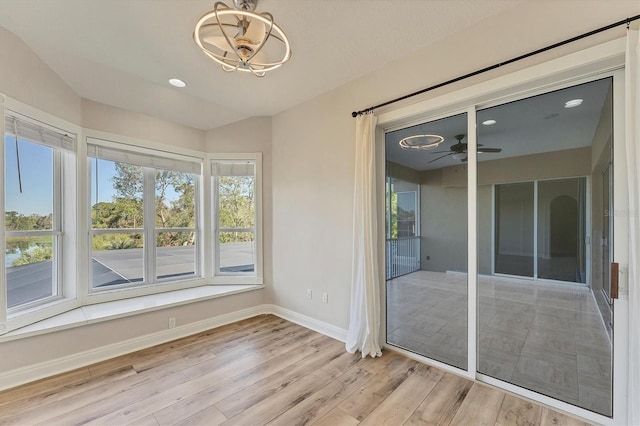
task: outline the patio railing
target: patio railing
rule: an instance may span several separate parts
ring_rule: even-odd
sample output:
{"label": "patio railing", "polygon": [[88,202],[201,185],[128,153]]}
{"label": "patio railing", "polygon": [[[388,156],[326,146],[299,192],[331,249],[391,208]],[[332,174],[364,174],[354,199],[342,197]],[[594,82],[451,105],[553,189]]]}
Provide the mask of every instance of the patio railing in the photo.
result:
{"label": "patio railing", "polygon": [[389,280],[399,276],[414,272],[420,269],[420,237],[406,237],[408,238],[386,239],[386,279]]}

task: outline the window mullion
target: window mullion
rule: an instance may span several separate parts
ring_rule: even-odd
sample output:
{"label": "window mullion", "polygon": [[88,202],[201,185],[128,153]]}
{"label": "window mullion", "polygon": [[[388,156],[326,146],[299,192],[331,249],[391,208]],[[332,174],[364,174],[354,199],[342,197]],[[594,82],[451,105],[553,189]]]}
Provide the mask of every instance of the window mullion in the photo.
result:
{"label": "window mullion", "polygon": [[219,177],[215,174],[212,178],[213,184],[213,196],[212,227],[212,241],[214,258],[213,271],[213,276],[220,274],[220,263],[219,224]]}
{"label": "window mullion", "polygon": [[145,166],[144,171],[143,196],[143,211],[144,233],[143,249],[144,257],[144,278],[143,282],[150,283],[155,283],[156,259],[155,210],[155,182],[156,170]]}

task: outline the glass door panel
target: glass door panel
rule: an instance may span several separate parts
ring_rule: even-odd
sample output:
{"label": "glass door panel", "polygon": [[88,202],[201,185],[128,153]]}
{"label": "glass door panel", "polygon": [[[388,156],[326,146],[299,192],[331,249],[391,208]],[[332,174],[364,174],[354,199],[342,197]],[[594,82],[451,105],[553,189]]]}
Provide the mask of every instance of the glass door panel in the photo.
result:
{"label": "glass door panel", "polygon": [[533,216],[534,196],[534,182],[519,183],[495,185],[495,263],[495,273],[530,277],[534,277],[534,261],[533,250],[534,220]]}
{"label": "glass door panel", "polygon": [[579,283],[586,283],[586,178],[575,178],[571,179],[557,179],[538,182],[537,223],[537,277],[546,279]]}
{"label": "glass door panel", "polygon": [[607,234],[604,213],[609,203],[602,184],[602,165],[611,159],[612,111],[612,78],[607,78],[478,111],[478,323],[478,372],[609,417],[612,413],[612,341],[605,325],[611,318],[603,314],[596,301],[608,284],[604,275],[612,259],[601,243]]}
{"label": "glass door panel", "polygon": [[462,369],[467,369],[467,190],[466,143],[467,115],[463,114],[443,119],[386,133],[386,263],[387,343]]}

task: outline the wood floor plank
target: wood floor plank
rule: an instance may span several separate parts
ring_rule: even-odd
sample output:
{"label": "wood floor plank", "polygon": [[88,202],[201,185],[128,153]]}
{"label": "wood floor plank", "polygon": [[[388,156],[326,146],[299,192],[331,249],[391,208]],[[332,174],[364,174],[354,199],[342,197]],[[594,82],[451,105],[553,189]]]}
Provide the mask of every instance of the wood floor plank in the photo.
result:
{"label": "wood floor plank", "polygon": [[3,417],[8,417],[34,409],[40,409],[50,404],[64,404],[66,398],[73,398],[80,394],[85,393],[97,388],[114,383],[115,384],[128,377],[136,375],[138,373],[130,366],[117,370],[112,370],[107,374],[86,381],[81,383],[76,383],[48,393],[37,393],[31,398],[14,401],[3,405],[0,411]]}
{"label": "wood floor plank", "polygon": [[211,406],[198,412],[183,420],[175,424],[181,426],[217,426],[223,423],[226,419],[224,415],[214,406]]}
{"label": "wood floor plank", "polygon": [[270,426],[281,426],[308,425],[321,418],[368,381],[374,375],[357,365],[339,377],[334,381],[323,387],[295,406],[282,414],[272,421],[267,424]]}
{"label": "wood floor plank", "polygon": [[32,398],[37,395],[49,394],[61,391],[62,389],[72,387],[79,383],[83,383],[92,377],[87,367],[83,367],[69,372],[46,378],[11,389],[0,392],[0,408],[8,403]]}
{"label": "wood floor plank", "polygon": [[290,350],[256,365],[245,368],[234,368],[224,381],[225,374],[220,374],[223,370],[216,370],[215,379],[209,387],[195,394],[185,398],[155,413],[161,425],[171,425],[185,419],[195,412],[202,410],[213,405],[219,401],[245,389],[252,387],[258,382],[287,369],[292,365],[313,354],[320,352],[326,345],[327,337],[316,334],[316,338],[301,347],[291,347]]}
{"label": "wood floor plank", "polygon": [[[239,357],[235,356],[229,357],[226,363],[220,363],[220,368],[198,377],[187,381],[179,385],[154,394],[148,398],[140,399],[131,404],[127,404],[103,417],[94,419],[90,424],[124,424],[146,416],[162,409],[209,387],[212,382],[225,379],[225,374],[229,377],[247,369],[252,365],[279,353],[276,348],[282,350],[290,348],[291,344],[290,340],[294,340],[302,336],[307,339],[315,338],[316,334],[298,326],[296,334],[287,335],[287,339],[278,340],[267,342],[260,348],[269,350],[262,358],[259,351],[255,353],[250,357]],[[218,359],[225,358],[223,353]]]}
{"label": "wood floor plank", "polygon": [[[267,338],[261,339],[256,342],[244,342],[224,350],[218,350],[218,355],[214,358],[186,368],[182,369],[183,374],[190,379],[199,377],[220,366],[232,361],[242,358],[262,358],[267,356],[271,353],[276,352],[296,341],[298,339],[313,338],[313,332],[298,326],[293,326],[285,329],[280,329],[282,333],[276,334],[271,338]],[[243,346],[247,343],[247,347]],[[259,363],[259,359],[255,360]]]}
{"label": "wood floor plank", "polygon": [[444,374],[439,370],[435,375],[436,368],[421,364],[417,366],[415,371],[402,383],[384,400],[360,423],[364,426],[380,426],[385,425],[392,426],[404,424],[410,417],[417,408],[424,400]]}
{"label": "wood floor plank", "polygon": [[322,350],[307,357],[291,367],[281,374],[275,374],[266,378],[255,384],[249,389],[243,390],[222,400],[216,404],[219,409],[227,418],[231,418],[256,405],[275,394],[281,390],[287,388],[310,372],[316,371],[324,366],[328,359],[342,355],[343,351],[340,344],[336,341],[334,345],[329,345]]}
{"label": "wood floor plank", "polygon": [[504,398],[506,394],[502,391],[479,383],[474,383],[456,413],[450,424],[452,426],[466,426],[472,424],[480,426],[489,425],[494,425]]}
{"label": "wood floor plank", "polygon": [[126,426],[157,426],[159,425],[157,421],[153,415],[149,415],[149,416],[137,420],[131,423],[127,423]]}
{"label": "wood floor plank", "polygon": [[0,393],[0,426],[91,424],[153,426],[176,425],[251,425],[288,426],[302,425],[339,426],[400,424],[411,425],[486,424],[505,425],[585,425],[582,421],[492,388],[414,361],[394,352],[384,351],[382,358],[365,358],[345,352],[343,343],[274,316],[259,316],[119,357]]}
{"label": "wood floor plank", "polygon": [[63,414],[50,418],[38,423],[47,426],[54,424],[66,425],[67,424],[85,424],[116,411],[124,405],[143,399],[160,392],[167,387],[173,387],[185,382],[186,378],[178,371],[169,375],[138,386],[128,391],[120,393],[107,399],[101,398],[94,402],[71,411],[67,411]]}
{"label": "wood floor plank", "polygon": [[543,426],[586,426],[591,424],[588,423],[546,407],[542,407],[542,413],[540,425]]}
{"label": "wood floor plank", "polygon": [[542,407],[530,401],[507,394],[504,399],[496,422],[496,426],[509,426],[513,425],[522,426],[531,426],[540,424],[542,412]]}
{"label": "wood floor plank", "polygon": [[[20,411],[16,414],[5,419],[0,420],[0,425],[7,424],[33,424],[46,421],[47,420],[98,402],[104,399],[108,400],[134,391],[140,386],[147,386],[159,379],[164,379],[180,372],[168,369],[166,370],[157,370],[134,374],[114,382],[101,383],[97,386],[92,387],[88,391],[79,393],[77,395],[63,399],[59,402],[56,400],[48,401],[44,404]],[[95,385],[93,378],[90,383]]]}
{"label": "wood floor plank", "polygon": [[410,375],[411,375],[419,363],[405,358],[398,358],[391,361],[386,369],[379,373],[352,395],[340,404],[339,408],[346,413],[360,422],[367,416]]}
{"label": "wood floor plank", "polygon": [[358,420],[352,417],[340,409],[336,407],[316,422],[312,423],[313,426],[355,426],[359,424]]}
{"label": "wood floor plank", "polygon": [[361,356],[347,353],[342,347],[342,353],[329,358],[325,366],[319,369],[311,370],[312,372],[290,384],[287,388],[275,393],[259,403],[252,406],[226,421],[223,425],[265,424],[286,411],[292,408],[313,394],[316,390],[320,389],[347,371],[361,360]]}
{"label": "wood floor plank", "polygon": [[440,380],[431,391],[428,396],[407,421],[405,425],[417,426],[420,425],[448,425],[456,414],[460,406],[466,397],[474,382],[454,374],[446,373]]}

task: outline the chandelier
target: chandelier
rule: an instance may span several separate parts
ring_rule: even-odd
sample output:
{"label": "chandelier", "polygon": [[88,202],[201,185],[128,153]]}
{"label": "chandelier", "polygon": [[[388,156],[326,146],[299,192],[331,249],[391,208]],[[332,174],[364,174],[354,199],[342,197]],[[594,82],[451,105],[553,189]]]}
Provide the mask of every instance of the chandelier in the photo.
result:
{"label": "chandelier", "polygon": [[254,12],[258,0],[234,0],[235,9],[221,2],[216,2],[213,10],[202,16],[196,24],[193,36],[195,42],[206,55],[221,65],[223,70],[228,72],[237,71],[249,72],[258,77],[264,76],[266,72],[276,69],[289,60],[291,56],[291,52],[289,40],[281,28],[275,23],[272,15],[266,12],[262,13]]}

